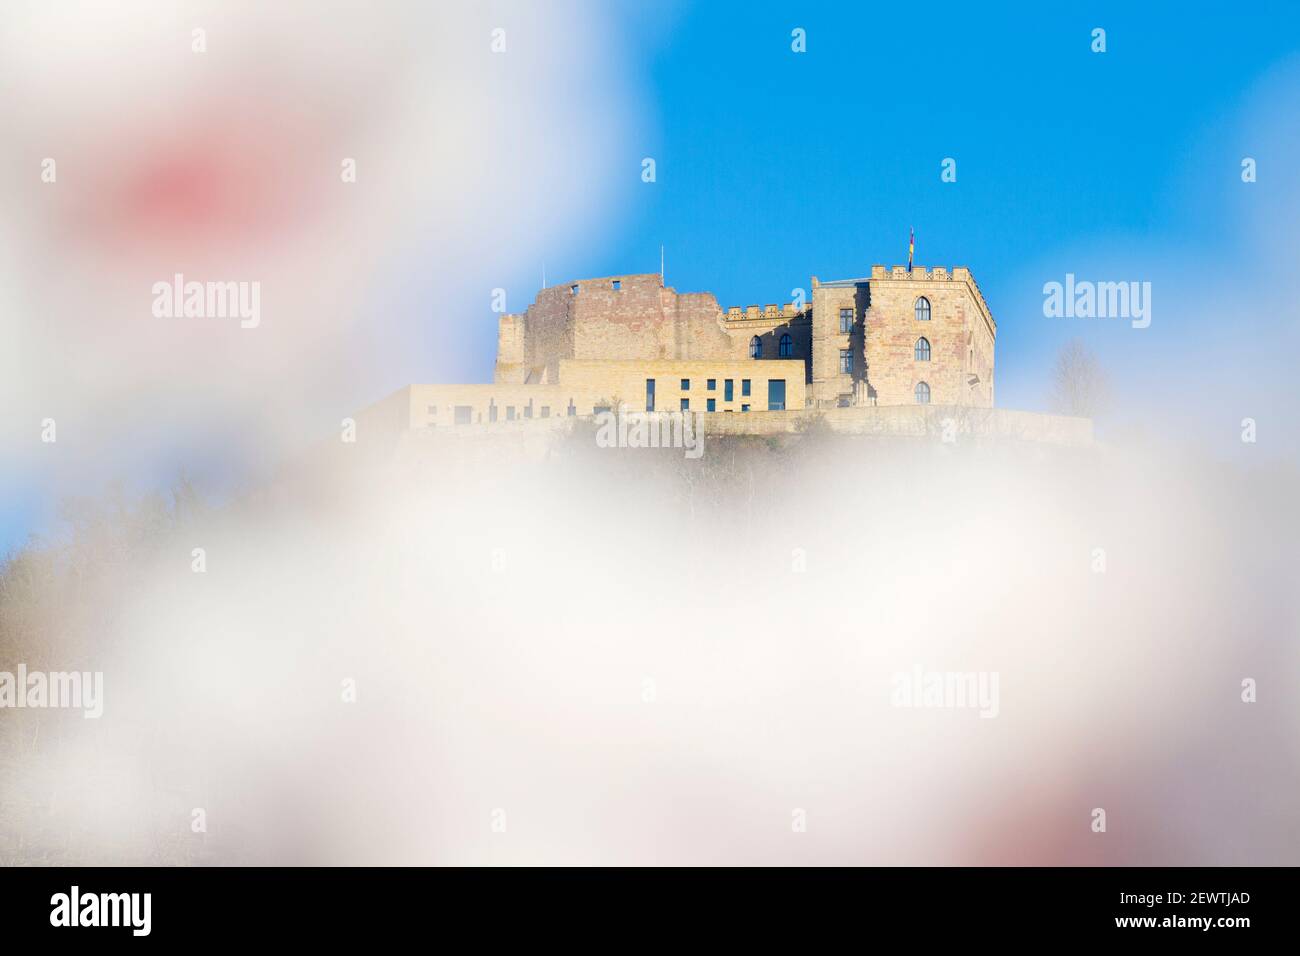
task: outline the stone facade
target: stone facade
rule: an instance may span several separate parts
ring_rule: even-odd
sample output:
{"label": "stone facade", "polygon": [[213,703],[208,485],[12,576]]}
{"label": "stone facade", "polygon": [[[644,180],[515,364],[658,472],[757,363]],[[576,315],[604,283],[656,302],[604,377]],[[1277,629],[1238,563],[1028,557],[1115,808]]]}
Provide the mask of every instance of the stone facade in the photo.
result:
{"label": "stone facade", "polygon": [[560,361],[750,360],[757,338],[759,361],[797,359],[805,362],[809,404],[815,407],[915,404],[928,388],[929,404],[992,406],[995,323],[969,269],[876,267],[864,278],[821,282],[813,276],[811,306],[778,305],[720,308],[710,293],[681,294],[662,284],[659,275],[637,275],[585,280],[544,289],[525,313],[501,317],[495,381],[502,384],[544,384],[557,382]]}
{"label": "stone facade", "polygon": [[504,315],[499,320],[497,356],[493,384],[409,386],[362,413],[373,420],[415,429],[585,415],[620,402],[635,410],[646,409],[653,381],[655,409],[726,413],[783,412],[840,407],[932,405],[992,408],[995,323],[969,269],[876,267],[868,277],[822,282],[813,276],[811,303],[721,308],[711,293],[678,293],[654,273],[581,280],[543,289],[524,313]]}
{"label": "stone facade", "polygon": [[557,381],[560,360],[610,361],[651,360],[748,360],[753,337],[759,336],[766,358],[778,358],[781,335],[791,335],[790,358],[806,358],[809,353],[809,316],[794,305],[736,308],[724,314],[712,293],[680,293],[663,285],[657,273],[583,280],[543,289],[524,313],[500,318],[495,381],[504,384],[545,384]]}
{"label": "stone facade", "polygon": [[487,424],[589,415],[621,405],[632,411],[650,410],[653,389],[653,410],[732,413],[802,409],[806,407],[805,363],[792,359],[767,362],[689,360],[608,361],[560,360],[554,383],[517,384],[411,385],[363,412],[367,420],[387,430]]}
{"label": "stone facade", "polygon": [[918,388],[924,386],[930,404],[993,407],[993,366],[996,325],[968,268],[916,268],[910,273],[901,265],[890,269],[876,265],[868,278],[820,282],[813,277],[812,361],[810,365],[810,398],[815,406],[874,405],[918,405]]}

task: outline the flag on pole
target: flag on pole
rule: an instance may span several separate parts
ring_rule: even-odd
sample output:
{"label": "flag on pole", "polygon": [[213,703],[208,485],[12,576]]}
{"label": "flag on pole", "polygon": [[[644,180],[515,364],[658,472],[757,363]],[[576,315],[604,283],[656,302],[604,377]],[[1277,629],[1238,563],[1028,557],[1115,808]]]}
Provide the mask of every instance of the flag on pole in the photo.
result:
{"label": "flag on pole", "polygon": [[914,230],[910,226],[909,235],[909,250],[907,270],[909,274],[912,272],[913,265],[914,245]]}

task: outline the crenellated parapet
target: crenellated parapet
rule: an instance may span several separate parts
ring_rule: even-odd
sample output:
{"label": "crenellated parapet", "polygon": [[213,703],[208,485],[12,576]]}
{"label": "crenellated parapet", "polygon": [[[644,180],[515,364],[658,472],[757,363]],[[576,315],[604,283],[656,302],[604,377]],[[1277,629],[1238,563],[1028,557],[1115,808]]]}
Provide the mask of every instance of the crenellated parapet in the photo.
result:
{"label": "crenellated parapet", "polygon": [[725,313],[725,319],[729,322],[756,321],[774,321],[789,320],[799,317],[803,312],[792,303],[787,303],[783,305],[769,304],[763,306],[751,305],[743,307],[737,306],[729,307]]}
{"label": "crenellated parapet", "polygon": [[951,271],[943,267],[926,268],[914,265],[910,273],[905,265],[888,266],[877,264],[872,266],[871,281],[892,281],[919,282],[948,281],[965,283],[971,292],[974,300],[992,332],[996,334],[996,323],[973,276],[968,267],[953,267]]}

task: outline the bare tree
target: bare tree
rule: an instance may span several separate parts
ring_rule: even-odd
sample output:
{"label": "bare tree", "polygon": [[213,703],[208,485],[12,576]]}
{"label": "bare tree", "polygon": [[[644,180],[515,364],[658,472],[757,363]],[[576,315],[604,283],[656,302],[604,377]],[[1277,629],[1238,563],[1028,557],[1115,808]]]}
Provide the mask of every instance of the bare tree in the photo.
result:
{"label": "bare tree", "polygon": [[1093,417],[1103,412],[1109,403],[1110,389],[1108,378],[1095,355],[1077,338],[1064,345],[1058,354],[1052,375],[1051,408],[1057,414],[1084,417]]}

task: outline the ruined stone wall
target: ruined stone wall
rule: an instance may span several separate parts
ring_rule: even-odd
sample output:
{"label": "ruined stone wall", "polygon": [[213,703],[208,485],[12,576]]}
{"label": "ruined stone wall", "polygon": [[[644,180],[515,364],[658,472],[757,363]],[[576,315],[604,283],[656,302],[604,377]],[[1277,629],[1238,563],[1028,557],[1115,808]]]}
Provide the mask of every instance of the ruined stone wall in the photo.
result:
{"label": "ruined stone wall", "polygon": [[763,343],[763,358],[778,358],[781,335],[791,334],[793,358],[807,358],[811,350],[806,314],[792,305],[736,308],[724,315],[712,293],[680,293],[662,285],[657,274],[581,280],[541,290],[535,302],[521,315],[505,315],[499,321],[497,361],[494,380],[504,384],[549,384],[557,381],[560,361],[568,359],[589,361],[666,360],[748,360],[751,342],[756,334]]}

